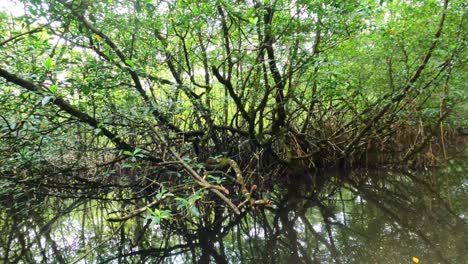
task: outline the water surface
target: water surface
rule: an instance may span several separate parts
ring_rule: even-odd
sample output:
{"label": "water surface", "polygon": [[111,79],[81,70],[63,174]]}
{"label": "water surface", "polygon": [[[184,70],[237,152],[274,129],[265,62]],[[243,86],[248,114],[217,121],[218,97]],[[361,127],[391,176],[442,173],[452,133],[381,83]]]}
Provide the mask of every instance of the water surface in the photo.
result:
{"label": "water surface", "polygon": [[[1,202],[0,241],[0,263],[7,263],[357,263],[453,263],[467,263],[468,243],[466,215],[468,204],[467,193],[468,185],[466,160],[449,163],[439,168],[415,172],[406,170],[355,171],[351,173],[335,172],[317,174],[307,181],[290,182],[260,195],[273,201],[270,205],[245,210],[238,216],[213,202],[198,201],[196,207],[188,208],[185,213],[172,213],[170,217],[156,219],[147,212],[123,222],[109,222],[106,218],[124,214],[126,209],[145,205],[147,201],[129,200],[115,201],[116,196],[125,197],[122,193],[109,192],[108,199],[70,198],[64,193],[42,196],[33,192],[4,196]],[[175,202],[172,211],[177,211]]]}

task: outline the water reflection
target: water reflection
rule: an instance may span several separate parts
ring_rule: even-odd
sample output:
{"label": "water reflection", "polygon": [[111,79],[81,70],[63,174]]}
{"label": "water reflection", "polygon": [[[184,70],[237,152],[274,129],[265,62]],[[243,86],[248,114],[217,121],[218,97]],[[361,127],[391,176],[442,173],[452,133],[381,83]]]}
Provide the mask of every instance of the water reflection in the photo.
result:
{"label": "water reflection", "polygon": [[[27,193],[20,192],[4,195],[1,201],[0,263],[411,263],[414,256],[422,263],[464,263],[468,251],[466,226],[467,192],[466,161],[452,164],[436,171],[416,172],[403,171],[357,171],[347,174],[340,172],[315,175],[304,184],[291,183],[266,195],[273,201],[271,205],[248,210],[237,216],[213,203],[208,203],[199,207],[199,212],[188,215],[175,215],[170,219],[156,223],[143,215],[124,222],[110,222],[105,220],[108,216],[142,202],[137,200],[117,202],[112,199],[72,199],[42,196],[39,191]],[[109,197],[115,197],[116,193],[109,193]]]}

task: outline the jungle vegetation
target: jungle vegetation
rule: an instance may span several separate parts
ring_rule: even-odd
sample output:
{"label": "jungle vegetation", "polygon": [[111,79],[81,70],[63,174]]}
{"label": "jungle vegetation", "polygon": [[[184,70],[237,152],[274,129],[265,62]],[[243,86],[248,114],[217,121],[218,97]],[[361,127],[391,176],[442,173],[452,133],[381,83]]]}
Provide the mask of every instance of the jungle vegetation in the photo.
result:
{"label": "jungle vegetation", "polygon": [[[318,172],[371,168],[427,168],[451,157],[450,146],[459,143],[467,123],[466,26],[466,2],[458,0],[379,0],[295,0],[217,0],[203,1],[181,0],[27,0],[7,1],[18,10],[0,10],[0,209],[4,212],[13,211],[28,217],[11,218],[2,213],[2,229],[12,228],[26,220],[44,228],[37,232],[45,235],[57,217],[70,213],[86,199],[105,202],[112,210],[99,216],[111,224],[120,225],[147,214],[153,223],[163,223],[174,232],[186,232],[201,223],[209,223],[219,231],[224,220],[273,203],[270,193],[307,185],[323,215],[327,216],[327,208],[320,203],[345,176],[326,176]],[[23,236],[9,239],[18,242],[17,253],[4,255],[8,263],[16,256],[24,257],[29,248]],[[212,247],[205,247],[199,261],[222,260]],[[54,217],[51,211],[58,198],[68,200]],[[59,262],[66,262],[51,243]],[[175,227],[181,217],[187,223]],[[140,232],[149,225],[142,223]]]}

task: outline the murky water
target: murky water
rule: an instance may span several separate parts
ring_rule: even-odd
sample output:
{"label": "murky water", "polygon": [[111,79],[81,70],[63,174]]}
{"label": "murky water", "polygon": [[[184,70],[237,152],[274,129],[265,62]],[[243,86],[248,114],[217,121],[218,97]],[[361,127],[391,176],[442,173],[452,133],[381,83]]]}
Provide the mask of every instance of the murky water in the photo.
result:
{"label": "murky water", "polygon": [[[452,162],[441,168],[422,172],[400,171],[356,171],[352,173],[339,172],[316,175],[315,181],[306,185],[292,184],[283,188],[277,188],[267,195],[273,204],[245,211],[239,216],[210,202],[198,206],[195,211],[189,210],[184,214],[172,214],[169,218],[162,217],[157,221],[146,212],[125,222],[108,222],[106,218],[121,214],[125,208],[132,208],[137,201],[116,202],[111,200],[69,199],[62,192],[61,197],[29,197],[19,194],[1,202],[0,237],[0,263],[257,263],[436,263],[468,263],[468,240],[467,225],[468,191],[467,161]],[[325,178],[332,180],[318,181]]]}

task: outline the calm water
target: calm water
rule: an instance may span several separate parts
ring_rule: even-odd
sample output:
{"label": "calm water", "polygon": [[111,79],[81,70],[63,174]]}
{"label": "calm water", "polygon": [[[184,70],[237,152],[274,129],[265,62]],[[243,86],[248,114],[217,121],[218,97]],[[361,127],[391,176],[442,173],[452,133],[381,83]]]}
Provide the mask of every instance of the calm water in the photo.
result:
{"label": "calm water", "polygon": [[272,200],[272,205],[245,211],[239,217],[209,202],[198,201],[198,207],[191,208],[182,214],[174,214],[158,222],[146,212],[126,222],[108,222],[107,217],[118,215],[127,208],[135,208],[137,201],[116,202],[109,199],[116,197],[115,193],[108,193],[109,200],[78,199],[66,198],[66,193],[60,193],[60,197],[45,197],[29,194],[13,196],[1,202],[0,237],[0,263],[292,263],[423,263],[468,263],[468,243],[467,224],[468,192],[467,161],[452,162],[441,168],[422,172],[400,171],[357,171],[348,174],[339,172],[316,175],[311,181],[300,183],[291,182],[289,186],[278,188],[263,196]]}

